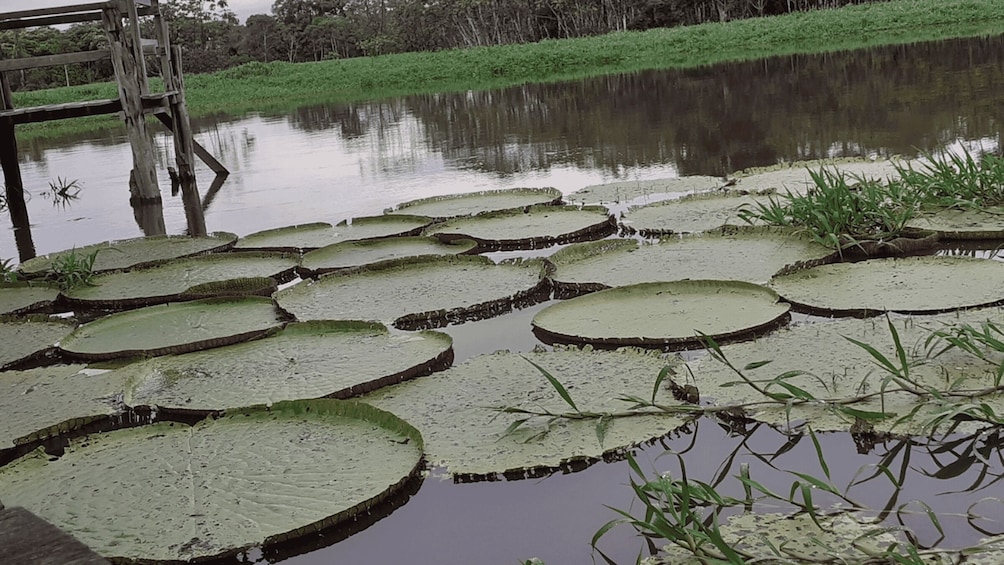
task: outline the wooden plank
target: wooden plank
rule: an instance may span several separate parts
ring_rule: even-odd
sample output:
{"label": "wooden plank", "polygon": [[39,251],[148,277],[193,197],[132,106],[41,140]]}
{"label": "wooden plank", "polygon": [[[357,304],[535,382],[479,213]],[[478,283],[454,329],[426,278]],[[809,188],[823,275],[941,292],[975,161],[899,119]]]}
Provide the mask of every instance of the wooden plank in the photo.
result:
{"label": "wooden plank", "polygon": [[52,26],[75,23],[95,21],[102,19],[100,13],[87,13],[67,14],[24,19],[0,20],[0,30],[13,29],[19,29],[31,27]]}
{"label": "wooden plank", "polygon": [[3,549],[3,563],[10,565],[109,565],[109,562],[76,539],[21,507],[14,507],[0,510],[0,545]]}
{"label": "wooden plank", "polygon": [[5,72],[51,66],[60,66],[66,64],[70,64],[90,62],[106,59],[110,57],[110,51],[107,49],[61,54],[39,56],[15,59],[0,60],[0,72]]}
{"label": "wooden plank", "polygon": [[[40,122],[63,119],[116,113],[122,110],[121,102],[118,98],[93,100],[34,107],[14,108],[0,111],[0,123],[4,123],[9,125]],[[142,97],[142,107],[147,111],[164,109],[168,107],[168,100],[176,93],[172,91],[163,93],[156,93]]]}
{"label": "wooden plank", "polygon": [[34,9],[0,13],[0,20],[17,19],[70,13],[91,11],[98,12],[113,2],[105,1],[103,2],[85,3],[81,4],[41,8]]}

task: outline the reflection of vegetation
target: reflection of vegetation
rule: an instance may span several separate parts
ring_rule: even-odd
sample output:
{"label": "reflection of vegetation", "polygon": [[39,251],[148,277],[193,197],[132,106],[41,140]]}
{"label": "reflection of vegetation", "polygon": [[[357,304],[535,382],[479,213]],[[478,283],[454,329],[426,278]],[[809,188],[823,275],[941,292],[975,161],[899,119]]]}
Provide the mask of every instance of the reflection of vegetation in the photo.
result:
{"label": "reflection of vegetation", "polygon": [[[677,453],[680,476],[647,477],[635,460],[629,456],[632,473],[631,486],[644,511],[642,518],[626,510],[614,509],[621,517],[606,523],[592,538],[593,547],[612,527],[628,524],[644,536],[655,554],[654,540],[671,543],[702,562],[745,563],[765,556],[753,552],[744,537],[741,544],[723,530],[723,524],[739,510],[751,515],[755,506],[773,503],[809,517],[822,532],[829,529],[835,516],[847,516],[862,528],[850,541],[854,564],[901,563],[918,565],[986,550],[984,545],[958,550],[930,548],[935,544],[922,545],[916,533],[904,525],[904,516],[921,513],[940,535],[935,543],[942,542],[946,533],[935,510],[921,499],[900,504],[899,495],[910,469],[910,452],[916,448],[926,448],[936,468],[923,471],[925,476],[947,480],[972,472],[977,475],[965,493],[984,489],[1004,479],[1004,458],[998,452],[1004,430],[1004,416],[984,400],[1004,392],[1004,328],[989,319],[980,325],[956,324],[931,333],[925,342],[926,352],[919,357],[906,349],[892,321],[886,320],[895,350],[891,356],[866,343],[846,337],[866,352],[881,372],[877,391],[843,399],[818,398],[787,380],[803,372],[791,370],[767,381],[750,379],[743,372],[769,364],[769,360],[750,363],[741,369],[731,364],[714,340],[705,337],[708,353],[741,378],[731,385],[747,385],[761,394],[765,400],[730,406],[696,405],[698,392],[676,384],[668,366],[655,378],[652,399],[621,395],[628,406],[625,411],[600,413],[582,412],[561,382],[546,370],[534,364],[571,410],[565,413],[500,406],[499,412],[520,415],[502,434],[506,436],[533,419],[546,418],[545,434],[551,424],[561,419],[595,421],[599,442],[611,420],[655,412],[714,416],[735,433],[755,422],[746,415],[751,408],[772,402],[790,409],[797,404],[822,405],[841,414],[851,423],[856,443],[869,449],[892,438],[875,435],[869,423],[897,415],[856,409],[854,404],[896,392],[913,394],[919,401],[916,408],[897,418],[896,425],[918,418],[924,439],[902,438],[873,465],[859,470],[845,489],[836,485],[819,440],[809,424],[786,428],[791,441],[770,457],[753,454],[772,468],[796,477],[787,490],[775,490],[752,478],[747,463],[740,463],[738,479],[745,496],[729,497],[721,489],[724,478],[737,459],[735,451],[725,458],[725,469],[710,483],[688,478],[683,457]],[[913,368],[954,348],[985,362],[993,372],[993,382],[984,388],[964,389],[960,380],[946,383],[947,389],[926,385],[913,375]],[[775,467],[772,462],[806,435],[811,438],[821,476]],[[789,547],[794,542],[764,539],[771,556],[795,563],[844,563],[849,556],[826,546],[829,558],[808,557]],[[886,478],[894,490],[881,509],[852,498],[849,490],[878,478]],[[980,524],[982,498],[969,505],[965,517],[973,529],[987,535],[999,535]],[[655,403],[655,394],[665,381],[682,404],[668,406]],[[985,429],[963,437],[950,436],[961,424],[974,422]],[[891,529],[881,523],[894,516],[902,527]],[[865,547],[880,542],[886,544],[878,550]],[[614,563],[598,549],[608,563]]]}
{"label": "reflection of vegetation", "polygon": [[82,187],[78,179],[70,180],[58,177],[55,181],[49,181],[49,190],[40,194],[46,199],[50,199],[55,207],[65,207],[73,201],[78,199],[80,191]]}
{"label": "reflection of vegetation", "polygon": [[76,249],[72,249],[69,253],[60,254],[53,259],[48,277],[55,282],[58,287],[64,291],[80,286],[91,285],[94,277],[94,265],[99,249],[89,254],[77,254]]}
{"label": "reflection of vegetation", "polygon": [[[999,33],[1004,16],[1004,8],[987,2],[967,4],[928,0],[908,2],[909,10],[900,2],[880,3],[781,16],[639,32],[624,32],[595,37],[459,50],[447,50],[376,57],[364,57],[304,64],[264,63],[257,62],[212,74],[194,75],[187,80],[189,110],[196,116],[220,112],[239,113],[293,108],[311,103],[371,100],[409,94],[435,92],[463,92],[532,83],[670,67],[691,68],[725,61],[744,60],[794,52],[829,52],[883,44],[892,44]],[[17,107],[61,103],[84,98],[115,98],[115,86],[107,83],[16,94],[15,103]],[[25,131],[46,131],[47,136],[60,130],[49,123],[44,128],[24,127]],[[848,75],[839,74],[835,78],[843,82]],[[738,131],[722,129],[732,136]]]}

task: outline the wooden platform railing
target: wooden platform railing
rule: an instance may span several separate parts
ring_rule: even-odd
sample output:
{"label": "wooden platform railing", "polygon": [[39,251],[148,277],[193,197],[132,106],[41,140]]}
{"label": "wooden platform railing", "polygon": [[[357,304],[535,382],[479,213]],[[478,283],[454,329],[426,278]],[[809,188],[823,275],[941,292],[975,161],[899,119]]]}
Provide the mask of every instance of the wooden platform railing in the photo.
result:
{"label": "wooden platform railing", "polygon": [[[185,99],[180,47],[170,45],[168,25],[161,15],[158,0],[109,0],[109,1],[0,13],[0,30],[91,21],[100,21],[109,44],[106,49],[4,60],[0,59],[0,163],[3,167],[8,205],[16,227],[20,218],[27,226],[27,210],[17,203],[23,200],[23,188],[17,167],[15,125],[111,113],[119,113],[126,126],[133,158],[130,191],[134,205],[161,202],[155,167],[155,157],[146,117],[153,113],[173,135],[178,179],[181,185],[190,234],[201,235],[206,232],[194,171],[194,159],[197,154],[217,175],[228,175],[227,169],[206,150],[194,141]],[[92,62],[110,59],[115,72],[119,95],[116,99],[92,100],[16,109],[4,73],[18,70]],[[145,59],[147,55],[159,57],[164,92],[151,93],[147,76]],[[141,38],[139,16],[152,16],[155,39]]]}

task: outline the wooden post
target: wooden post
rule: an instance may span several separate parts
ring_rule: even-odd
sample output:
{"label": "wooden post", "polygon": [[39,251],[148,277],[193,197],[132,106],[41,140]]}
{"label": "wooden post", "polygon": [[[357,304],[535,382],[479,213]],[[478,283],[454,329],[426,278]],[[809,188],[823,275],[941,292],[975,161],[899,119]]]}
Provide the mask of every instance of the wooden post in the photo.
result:
{"label": "wooden post", "polygon": [[141,89],[136,62],[131,52],[125,45],[125,33],[122,21],[122,13],[116,4],[102,9],[102,23],[109,42],[112,62],[117,79],[119,94],[133,158],[133,177],[135,182],[131,201],[135,205],[161,201],[156,175],[155,159],[144,114]]}
{"label": "wooden post", "polygon": [[[14,123],[10,121],[0,122],[0,166],[4,175],[6,204],[14,227],[14,232],[20,263],[33,258],[36,254],[30,231],[30,223],[24,195],[23,183],[19,167]],[[0,73],[0,99],[2,109],[14,109],[12,94],[6,74]]]}
{"label": "wooden post", "polygon": [[126,7],[131,26],[130,33],[128,37],[132,52],[137,65],[137,74],[140,81],[140,90],[142,95],[149,95],[149,88],[147,80],[147,72],[141,37],[138,14],[135,0],[125,0]]}
{"label": "wooden post", "polygon": [[206,227],[194,169],[194,144],[190,121],[185,100],[180,47],[171,46],[170,70],[177,93],[170,97],[170,105],[174,129],[174,145],[177,169],[181,184],[182,195],[190,236],[206,236]]}

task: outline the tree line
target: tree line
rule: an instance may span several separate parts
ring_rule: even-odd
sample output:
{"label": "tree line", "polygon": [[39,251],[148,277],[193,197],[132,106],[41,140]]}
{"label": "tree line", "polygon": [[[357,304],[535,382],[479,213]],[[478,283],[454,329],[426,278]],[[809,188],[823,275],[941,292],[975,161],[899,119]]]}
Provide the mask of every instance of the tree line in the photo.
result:
{"label": "tree line", "polygon": [[[241,25],[225,0],[162,0],[161,9],[169,22],[173,43],[182,46],[185,70],[194,73],[215,71],[254,61],[302,62],[396,53],[533,42],[595,35],[618,31],[670,27],[831,8],[879,0],[275,0],[271,14],[254,14]],[[60,29],[50,27],[0,31],[0,57],[15,58],[97,49],[106,43],[99,24],[83,23]],[[9,79],[15,91],[111,80],[114,75],[108,60],[55,68],[36,69],[15,73]]]}

